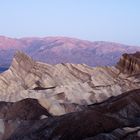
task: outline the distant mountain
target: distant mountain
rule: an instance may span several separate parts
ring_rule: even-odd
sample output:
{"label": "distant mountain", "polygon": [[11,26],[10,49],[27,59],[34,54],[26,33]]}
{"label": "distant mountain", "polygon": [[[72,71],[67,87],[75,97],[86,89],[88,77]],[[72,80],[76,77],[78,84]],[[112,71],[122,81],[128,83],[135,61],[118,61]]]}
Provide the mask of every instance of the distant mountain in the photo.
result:
{"label": "distant mountain", "polygon": [[10,65],[13,56],[16,50],[21,50],[25,52],[34,58],[34,59],[52,64],[63,63],[84,63],[91,66],[113,65],[118,61],[120,56],[124,53],[132,53],[138,51],[140,51],[140,47],[134,46],[123,45],[123,44],[109,42],[99,41],[92,42],[73,38],[63,37],[49,37],[39,38],[35,37],[31,38],[23,38],[19,39],[4,37],[5,36],[0,36],[0,67],[7,67]]}

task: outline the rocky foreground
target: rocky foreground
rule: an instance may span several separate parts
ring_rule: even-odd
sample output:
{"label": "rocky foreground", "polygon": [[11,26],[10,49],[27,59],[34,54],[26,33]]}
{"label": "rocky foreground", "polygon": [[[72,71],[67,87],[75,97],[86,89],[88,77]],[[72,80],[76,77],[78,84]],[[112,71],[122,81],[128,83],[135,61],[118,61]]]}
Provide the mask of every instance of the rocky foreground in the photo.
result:
{"label": "rocky foreground", "polygon": [[52,65],[34,61],[28,56],[20,52],[17,52],[9,69],[0,75],[0,136],[2,140],[69,140],[116,140],[120,139],[127,140],[136,140],[140,139],[140,72],[140,53],[138,52],[134,54],[124,54],[115,67],[90,67],[84,64],[62,64]]}

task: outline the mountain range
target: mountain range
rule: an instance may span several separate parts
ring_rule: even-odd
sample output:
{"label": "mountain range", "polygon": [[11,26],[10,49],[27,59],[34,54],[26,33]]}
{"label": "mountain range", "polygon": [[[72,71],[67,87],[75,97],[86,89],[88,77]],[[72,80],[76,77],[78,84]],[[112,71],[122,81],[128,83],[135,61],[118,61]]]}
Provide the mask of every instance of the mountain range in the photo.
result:
{"label": "mountain range", "polygon": [[101,41],[89,42],[91,41],[82,40],[73,38],[63,37],[51,37],[37,38],[39,37],[21,38],[19,39],[0,36],[0,67],[4,68],[8,68],[10,66],[14,53],[18,50],[22,51],[26,53],[32,57],[33,59],[37,60],[51,64],[66,63],[83,64],[83,63],[88,65],[91,66],[108,66],[115,65],[115,64],[123,53],[132,53],[138,51],[140,51],[140,47],[134,46],[125,45],[117,43]]}
{"label": "mountain range", "polygon": [[140,140],[140,56],[139,47],[101,41],[91,42],[72,38],[62,37],[30,38],[13,39],[11,38],[0,36],[0,70],[5,72],[0,73],[0,140],[81,140]]}

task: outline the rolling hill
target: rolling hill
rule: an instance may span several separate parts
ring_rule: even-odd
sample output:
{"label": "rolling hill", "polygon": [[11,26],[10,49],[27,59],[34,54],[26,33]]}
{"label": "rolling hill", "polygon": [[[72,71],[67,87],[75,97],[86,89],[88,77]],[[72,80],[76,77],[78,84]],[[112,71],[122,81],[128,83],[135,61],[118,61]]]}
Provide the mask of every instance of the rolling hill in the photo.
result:
{"label": "rolling hill", "polygon": [[0,67],[9,67],[12,60],[12,58],[14,54],[17,50],[20,50],[27,53],[29,55],[34,59],[37,60],[51,64],[65,63],[84,64],[82,63],[92,66],[102,66],[109,65],[107,66],[113,65],[119,60],[120,56],[124,53],[132,53],[138,51],[140,51],[140,47],[134,46],[130,46],[117,43],[100,41],[91,42],[89,41],[72,38],[64,37],[49,37],[39,38],[35,37],[29,38],[22,38],[18,39],[5,37],[4,36],[0,36]]}

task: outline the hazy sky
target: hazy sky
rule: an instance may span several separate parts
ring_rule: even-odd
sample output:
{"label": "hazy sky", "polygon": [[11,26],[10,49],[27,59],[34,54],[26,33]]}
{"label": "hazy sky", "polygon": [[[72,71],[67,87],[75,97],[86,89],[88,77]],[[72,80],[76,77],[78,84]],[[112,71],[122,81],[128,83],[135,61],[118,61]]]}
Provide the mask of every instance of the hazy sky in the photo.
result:
{"label": "hazy sky", "polygon": [[140,0],[0,0],[0,35],[12,37],[38,36],[42,37],[45,36],[67,36],[85,39],[93,41],[97,40],[112,41],[128,44],[140,45]]}

